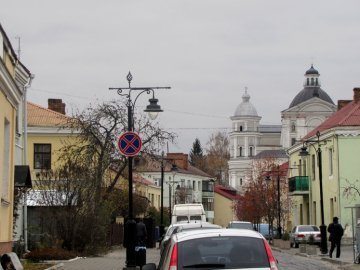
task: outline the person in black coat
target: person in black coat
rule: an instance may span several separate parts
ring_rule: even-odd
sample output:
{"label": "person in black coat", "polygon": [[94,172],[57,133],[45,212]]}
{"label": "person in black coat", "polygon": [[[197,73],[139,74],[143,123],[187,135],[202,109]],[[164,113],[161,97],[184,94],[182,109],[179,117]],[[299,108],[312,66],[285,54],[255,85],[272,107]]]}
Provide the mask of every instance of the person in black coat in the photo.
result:
{"label": "person in black coat", "polygon": [[331,247],[329,253],[330,258],[332,258],[332,254],[336,246],[336,258],[339,258],[340,256],[341,239],[344,231],[341,225],[341,224],[338,223],[338,217],[334,217],[333,219],[333,223],[330,224],[328,228],[328,232],[330,233],[329,240],[331,243]]}
{"label": "person in black coat", "polygon": [[136,223],[136,227],[137,245],[140,246],[145,246],[146,244],[147,234],[147,230],[145,224],[144,224],[142,219],[141,218],[137,224]]}

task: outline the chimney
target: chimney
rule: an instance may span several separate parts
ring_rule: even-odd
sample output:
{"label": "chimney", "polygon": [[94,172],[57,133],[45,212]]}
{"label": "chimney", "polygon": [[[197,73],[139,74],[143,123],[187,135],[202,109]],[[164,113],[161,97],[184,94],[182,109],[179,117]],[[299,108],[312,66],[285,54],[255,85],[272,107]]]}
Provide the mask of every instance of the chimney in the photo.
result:
{"label": "chimney", "polygon": [[355,88],[353,89],[354,95],[354,101],[356,104],[359,100],[360,102],[360,88]]}
{"label": "chimney", "polygon": [[174,161],[175,165],[179,168],[187,170],[188,168],[188,156],[187,154],[179,153],[167,153],[167,159],[170,159]]}
{"label": "chimney", "polygon": [[62,102],[62,99],[48,99],[48,109],[52,110],[54,111],[65,115],[65,103]]}
{"label": "chimney", "polygon": [[337,109],[338,111],[342,109],[344,107],[353,100],[338,100],[338,104]]}

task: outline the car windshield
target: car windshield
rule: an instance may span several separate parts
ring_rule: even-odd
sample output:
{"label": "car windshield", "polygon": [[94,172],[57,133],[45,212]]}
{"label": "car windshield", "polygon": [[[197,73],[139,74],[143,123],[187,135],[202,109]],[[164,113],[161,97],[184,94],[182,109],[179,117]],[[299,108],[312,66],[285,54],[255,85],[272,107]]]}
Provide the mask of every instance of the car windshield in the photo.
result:
{"label": "car windshield", "polygon": [[319,228],[315,226],[299,226],[298,231],[301,232],[306,232],[319,231]]}
{"label": "car windshield", "polygon": [[243,229],[248,229],[253,230],[253,228],[251,224],[252,223],[231,223],[230,226],[230,228]]}
{"label": "car windshield", "polygon": [[264,268],[269,267],[269,264],[263,240],[259,238],[245,237],[234,237],[218,236],[216,237],[212,237],[188,240],[183,242],[178,242],[178,269],[195,269],[224,268],[228,269],[259,268]]}

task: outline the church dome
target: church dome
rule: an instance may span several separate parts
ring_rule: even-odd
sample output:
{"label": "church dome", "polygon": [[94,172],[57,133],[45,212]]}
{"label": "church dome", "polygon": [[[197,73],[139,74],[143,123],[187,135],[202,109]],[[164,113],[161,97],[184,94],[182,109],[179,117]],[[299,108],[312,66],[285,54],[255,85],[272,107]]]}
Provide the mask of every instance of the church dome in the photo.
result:
{"label": "church dome", "polygon": [[321,86],[319,78],[320,75],[318,71],[311,65],[310,69],[306,70],[305,76],[304,89],[299,92],[292,101],[289,107],[289,108],[293,107],[310,99],[314,97],[317,97],[329,103],[334,104],[334,103],[328,94],[323,90],[319,87]]}
{"label": "church dome", "polygon": [[257,112],[254,106],[249,102],[250,98],[250,96],[247,92],[247,90],[245,90],[245,93],[242,97],[243,102],[239,104],[235,112],[234,116],[258,116]]}
{"label": "church dome", "polygon": [[315,69],[314,68],[312,64],[310,69],[306,71],[305,75],[314,74],[319,74],[319,72]]}
{"label": "church dome", "polygon": [[334,103],[328,94],[323,90],[319,87],[306,87],[298,93],[292,101],[289,107],[290,108],[295,106],[310,99],[314,97],[317,97],[329,103],[334,104]]}

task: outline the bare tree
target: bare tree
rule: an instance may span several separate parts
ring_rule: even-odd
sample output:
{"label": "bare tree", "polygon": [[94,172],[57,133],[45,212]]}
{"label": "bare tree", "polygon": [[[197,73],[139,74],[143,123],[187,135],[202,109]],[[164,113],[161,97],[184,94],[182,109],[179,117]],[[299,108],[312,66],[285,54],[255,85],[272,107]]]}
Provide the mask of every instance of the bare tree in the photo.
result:
{"label": "bare tree", "polygon": [[207,144],[206,165],[206,171],[207,173],[216,177],[218,184],[222,181],[227,182],[228,170],[228,161],[230,157],[229,150],[229,139],[226,132],[219,132],[212,134]]}

